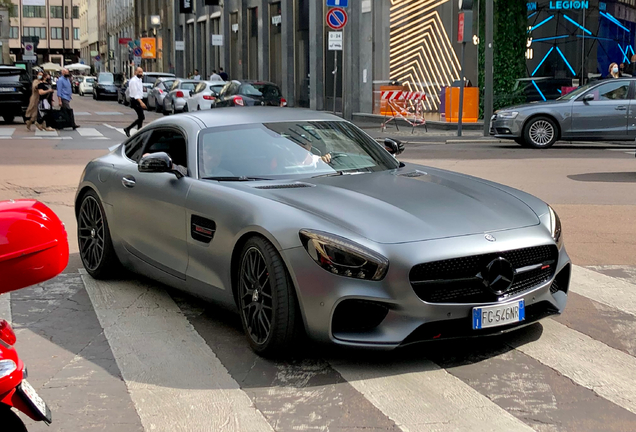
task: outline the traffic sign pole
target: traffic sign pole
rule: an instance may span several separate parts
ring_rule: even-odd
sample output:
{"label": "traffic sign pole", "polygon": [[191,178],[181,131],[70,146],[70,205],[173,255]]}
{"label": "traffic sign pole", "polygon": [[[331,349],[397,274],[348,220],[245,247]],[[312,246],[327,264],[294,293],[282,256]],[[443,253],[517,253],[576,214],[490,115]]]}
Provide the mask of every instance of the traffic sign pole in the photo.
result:
{"label": "traffic sign pole", "polygon": [[[329,9],[326,15],[326,22],[329,27],[334,30],[342,30],[345,26],[348,20],[348,17],[346,11],[340,7],[336,7]],[[334,77],[333,84],[334,87],[333,92],[333,112],[336,113],[337,82],[337,77],[338,67],[337,63],[339,50],[334,47],[334,68],[333,73]],[[348,0],[327,0],[327,6],[338,5],[345,7],[348,5]],[[342,42],[340,42],[340,49],[342,49]],[[343,35],[341,33],[341,41]],[[344,105],[343,107],[343,113],[344,111]]]}

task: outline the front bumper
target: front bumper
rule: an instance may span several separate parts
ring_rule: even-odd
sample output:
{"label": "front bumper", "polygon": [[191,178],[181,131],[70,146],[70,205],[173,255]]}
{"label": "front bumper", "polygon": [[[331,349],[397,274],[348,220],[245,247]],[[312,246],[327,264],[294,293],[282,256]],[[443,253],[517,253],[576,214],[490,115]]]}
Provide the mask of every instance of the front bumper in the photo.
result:
{"label": "front bumper", "polygon": [[[409,272],[417,264],[454,258],[554,244],[542,224],[531,227],[495,233],[497,239],[496,243],[486,242],[482,234],[446,239],[391,245],[376,245],[375,250],[389,258],[390,264],[388,273],[382,281],[365,281],[331,274],[316,264],[302,247],[282,251],[297,289],[298,298],[308,335],[316,341],[333,343],[341,345],[387,349],[421,341],[498,334],[522,327],[550,315],[562,313],[566,305],[571,262],[564,247],[559,251],[554,274],[551,279],[505,299],[500,304],[524,299],[526,307],[526,320],[505,326],[476,330],[472,330],[472,311],[474,307],[491,305],[499,303],[428,303],[418,297],[409,280]],[[378,325],[361,331],[340,331],[336,320],[338,307],[350,301],[357,301],[361,304],[378,305],[387,310],[386,315],[380,316]],[[367,321],[374,310],[362,308],[358,310],[352,309],[349,315]],[[560,276],[559,291],[555,290],[553,281]]]}
{"label": "front bumper", "polygon": [[521,138],[523,135],[523,122],[517,118],[513,119],[501,119],[494,115],[491,119],[490,134],[498,138],[509,138],[507,139]]}

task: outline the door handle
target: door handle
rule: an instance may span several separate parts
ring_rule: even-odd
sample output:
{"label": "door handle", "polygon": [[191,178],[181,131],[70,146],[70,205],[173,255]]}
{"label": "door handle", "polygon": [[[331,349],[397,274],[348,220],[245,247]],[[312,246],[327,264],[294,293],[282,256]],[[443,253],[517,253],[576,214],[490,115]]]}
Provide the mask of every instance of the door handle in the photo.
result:
{"label": "door handle", "polygon": [[627,109],[627,107],[625,106],[618,106],[614,109],[617,110],[623,111]]}
{"label": "door handle", "polygon": [[134,177],[129,175],[122,177],[122,180],[121,180],[124,187],[131,188],[135,186],[136,182]]}

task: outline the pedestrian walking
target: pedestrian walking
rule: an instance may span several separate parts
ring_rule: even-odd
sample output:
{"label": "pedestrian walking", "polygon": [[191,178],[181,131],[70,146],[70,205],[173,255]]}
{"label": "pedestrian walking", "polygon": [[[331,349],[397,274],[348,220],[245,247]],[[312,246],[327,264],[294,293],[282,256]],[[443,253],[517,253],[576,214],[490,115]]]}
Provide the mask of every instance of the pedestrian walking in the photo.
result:
{"label": "pedestrian walking", "polygon": [[57,86],[57,93],[62,113],[68,122],[75,131],[79,126],[75,122],[74,113],[70,105],[72,97],[72,86],[70,77],[71,77],[70,73],[65,67],[62,71],[62,76],[58,79]]}
{"label": "pedestrian walking", "polygon": [[137,115],[137,119],[129,126],[124,129],[126,136],[130,137],[130,130],[137,125],[137,130],[141,129],[145,118],[143,110],[147,108],[143,101],[143,85],[142,81],[143,75],[143,69],[139,66],[136,70],[136,75],[129,82],[128,89],[131,106],[135,111]]}
{"label": "pedestrian walking", "polygon": [[200,81],[201,77],[198,69],[195,69],[195,70],[194,74],[193,79],[197,81]]}
{"label": "pedestrian walking", "polygon": [[25,114],[26,120],[26,127],[28,131],[31,131],[31,125],[35,124],[39,128],[37,120],[38,118],[38,107],[40,98],[39,91],[38,87],[43,78],[43,72],[38,72],[37,77],[33,80],[32,87],[32,92],[27,110]]}
{"label": "pedestrian walking", "polygon": [[216,70],[212,70],[212,74],[210,76],[209,80],[212,81],[222,81],[222,79],[220,75],[219,74],[218,75]]}
{"label": "pedestrian walking", "polygon": [[222,67],[220,68],[219,69],[219,74],[222,80],[224,81],[228,81],[229,77],[227,73],[226,73]]}
{"label": "pedestrian walking", "polygon": [[40,130],[52,131],[56,130],[46,125],[48,120],[50,124],[50,115],[53,105],[53,95],[54,91],[51,85],[51,74],[44,72],[42,81],[38,85],[39,100],[38,107],[38,119],[36,125]]}

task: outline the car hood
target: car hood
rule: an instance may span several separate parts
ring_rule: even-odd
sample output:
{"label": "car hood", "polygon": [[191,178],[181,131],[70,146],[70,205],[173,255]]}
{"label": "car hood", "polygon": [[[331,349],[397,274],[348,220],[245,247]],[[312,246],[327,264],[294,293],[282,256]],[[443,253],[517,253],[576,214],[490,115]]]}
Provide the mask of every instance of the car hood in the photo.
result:
{"label": "car hood", "polygon": [[479,180],[437,169],[413,166],[395,171],[386,171],[374,173],[313,178],[301,181],[314,187],[259,190],[274,200],[314,214],[378,243],[400,243],[460,236],[526,227],[540,224],[539,218],[524,202],[510,194]]}
{"label": "car hood", "polygon": [[548,101],[532,102],[530,103],[517,105],[500,109],[498,112],[505,111],[516,111],[526,109],[536,109],[542,106],[563,105],[567,104],[572,101],[566,100],[550,100]]}

